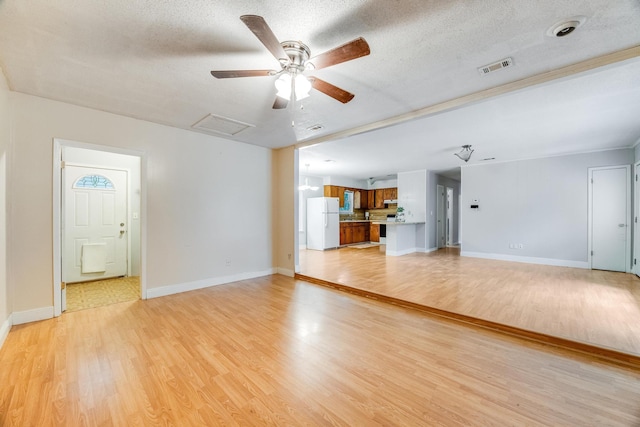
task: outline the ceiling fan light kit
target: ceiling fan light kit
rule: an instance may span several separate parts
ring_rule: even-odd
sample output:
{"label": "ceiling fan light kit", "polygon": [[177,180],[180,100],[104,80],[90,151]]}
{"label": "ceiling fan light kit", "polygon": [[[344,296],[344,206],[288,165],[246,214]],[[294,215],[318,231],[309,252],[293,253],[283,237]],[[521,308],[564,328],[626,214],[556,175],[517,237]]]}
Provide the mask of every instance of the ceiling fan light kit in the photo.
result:
{"label": "ceiling fan light kit", "polygon": [[300,74],[295,75],[295,78],[291,78],[293,74],[282,74],[275,82],[275,86],[277,90],[276,95],[288,101],[292,99],[292,93],[297,101],[308,97],[312,86],[311,84],[304,75]]}
{"label": "ceiling fan light kit", "polygon": [[308,97],[311,87],[343,103],[347,103],[353,99],[354,95],[336,86],[315,77],[304,77],[303,72],[324,68],[371,54],[370,49],[363,37],[358,38],[312,58],[310,50],[304,43],[297,41],[289,41],[279,42],[275,35],[262,17],[255,15],[244,15],[239,17],[279,62],[281,67],[280,71],[274,70],[215,70],[211,71],[212,76],[219,79],[226,78],[270,76],[280,75],[275,83],[278,93],[272,108],[277,109],[286,108],[290,100],[296,101]]}

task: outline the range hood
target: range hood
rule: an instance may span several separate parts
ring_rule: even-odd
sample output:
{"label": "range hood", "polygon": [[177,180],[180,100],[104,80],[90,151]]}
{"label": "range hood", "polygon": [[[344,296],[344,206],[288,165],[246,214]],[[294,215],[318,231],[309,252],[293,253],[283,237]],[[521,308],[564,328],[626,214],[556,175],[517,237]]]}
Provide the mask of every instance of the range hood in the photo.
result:
{"label": "range hood", "polygon": [[398,200],[396,199],[387,199],[382,202],[385,204],[397,204],[398,202]]}

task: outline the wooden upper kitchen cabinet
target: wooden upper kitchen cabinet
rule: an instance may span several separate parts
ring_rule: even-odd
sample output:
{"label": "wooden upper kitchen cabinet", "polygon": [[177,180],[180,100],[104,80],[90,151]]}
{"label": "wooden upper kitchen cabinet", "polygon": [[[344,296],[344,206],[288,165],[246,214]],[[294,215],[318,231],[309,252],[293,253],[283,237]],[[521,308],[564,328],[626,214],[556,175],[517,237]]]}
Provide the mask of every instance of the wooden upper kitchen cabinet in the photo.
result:
{"label": "wooden upper kitchen cabinet", "polygon": [[344,207],[344,193],[346,189],[345,187],[340,187],[342,186],[338,187],[339,207]]}
{"label": "wooden upper kitchen cabinet", "polygon": [[360,208],[363,209],[370,209],[374,207],[374,202],[372,193],[373,192],[369,190],[359,189],[354,191],[360,192]]}
{"label": "wooden upper kitchen cabinet", "polygon": [[396,200],[398,195],[397,194],[397,187],[393,187],[395,188],[385,188],[384,191],[384,200]]}
{"label": "wooden upper kitchen cabinet", "polygon": [[375,191],[374,204],[375,208],[384,208],[384,200],[385,200],[384,196],[385,190],[383,189],[376,189]]}
{"label": "wooden upper kitchen cabinet", "polygon": [[371,190],[367,190],[341,186],[325,185],[324,188],[324,197],[335,197],[339,198],[339,207],[344,207],[344,192],[348,190],[354,192],[354,208],[358,209],[355,205],[356,194],[359,193],[360,204],[359,209],[379,209],[385,207],[384,200],[397,200],[397,188],[390,188]]}
{"label": "wooden upper kitchen cabinet", "polygon": [[334,197],[339,198],[339,207],[344,207],[344,194],[345,188],[343,187],[329,185],[325,185],[324,188],[324,196],[327,197]]}

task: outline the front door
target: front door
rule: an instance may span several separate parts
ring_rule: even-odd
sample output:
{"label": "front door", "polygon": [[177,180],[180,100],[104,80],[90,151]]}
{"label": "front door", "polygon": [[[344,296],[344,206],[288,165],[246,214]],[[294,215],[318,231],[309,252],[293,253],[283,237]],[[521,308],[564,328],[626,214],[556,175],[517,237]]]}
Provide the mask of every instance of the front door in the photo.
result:
{"label": "front door", "polygon": [[[63,253],[62,272],[63,282],[69,283],[123,276],[127,274],[127,178],[127,171],[69,165],[65,165],[62,178],[63,217],[62,221]],[[65,296],[63,291],[63,310]]]}
{"label": "front door", "polygon": [[596,269],[626,272],[630,257],[629,251],[630,201],[629,191],[630,179],[630,170],[626,165],[619,167],[591,169],[591,237],[591,268]]}

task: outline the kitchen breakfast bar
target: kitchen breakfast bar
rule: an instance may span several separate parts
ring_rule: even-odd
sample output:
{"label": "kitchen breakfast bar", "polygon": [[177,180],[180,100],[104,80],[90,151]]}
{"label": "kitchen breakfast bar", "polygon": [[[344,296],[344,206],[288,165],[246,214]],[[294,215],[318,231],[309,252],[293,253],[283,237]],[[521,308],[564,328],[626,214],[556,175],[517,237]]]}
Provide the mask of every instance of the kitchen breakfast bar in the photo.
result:
{"label": "kitchen breakfast bar", "polygon": [[422,245],[417,244],[418,234],[424,235],[424,228],[425,222],[406,222],[384,221],[373,221],[374,224],[386,225],[386,256],[399,256],[415,252],[417,247]]}

